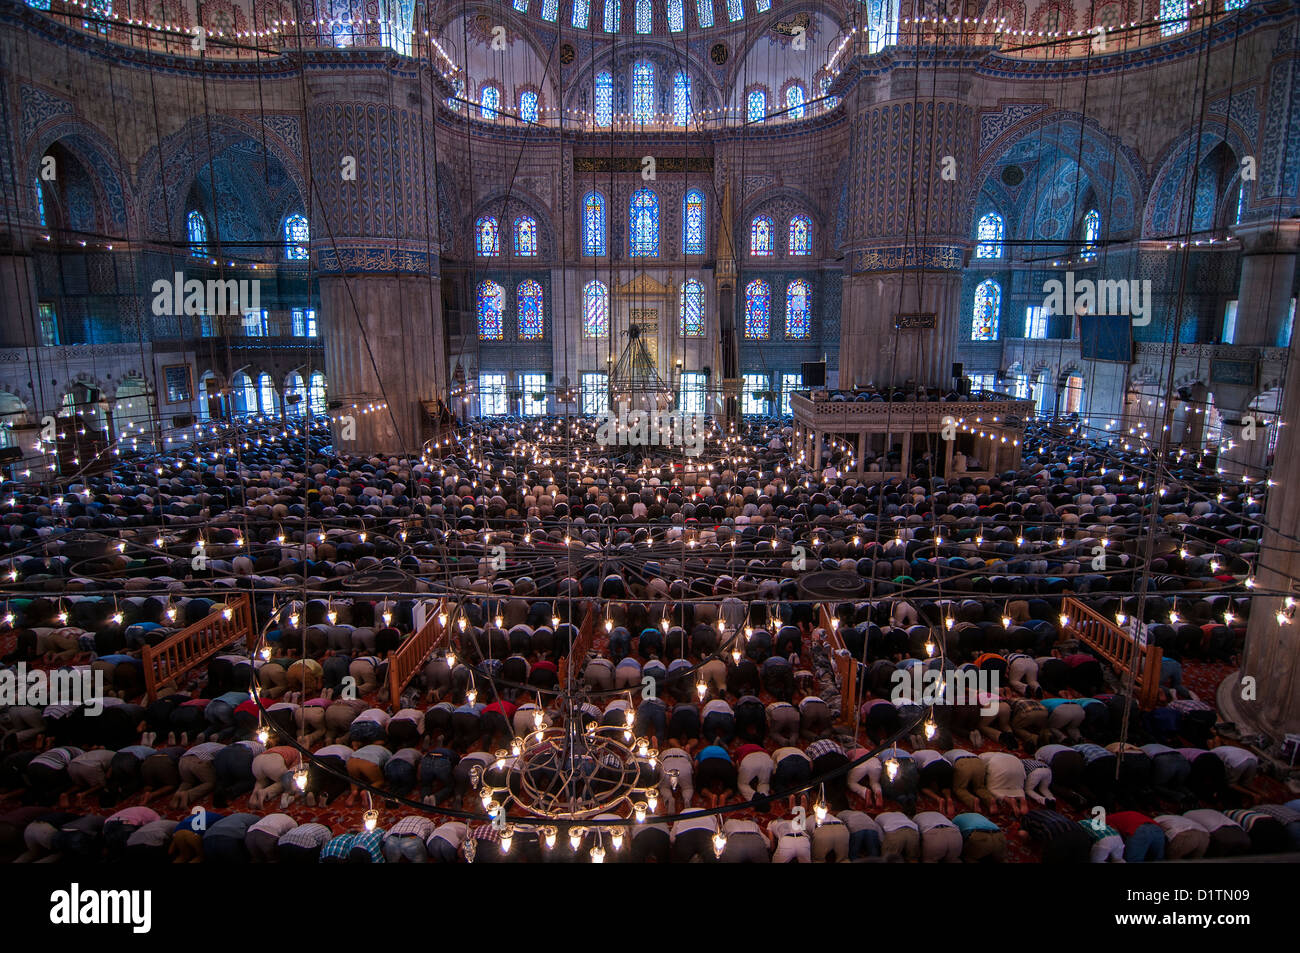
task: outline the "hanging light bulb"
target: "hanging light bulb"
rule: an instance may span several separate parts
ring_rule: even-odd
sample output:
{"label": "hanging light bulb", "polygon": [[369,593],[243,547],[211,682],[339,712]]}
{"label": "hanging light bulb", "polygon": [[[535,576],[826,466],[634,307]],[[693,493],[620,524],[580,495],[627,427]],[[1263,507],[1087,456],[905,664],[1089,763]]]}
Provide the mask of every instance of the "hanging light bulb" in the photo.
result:
{"label": "hanging light bulb", "polygon": [[719,831],[712,836],[712,841],[715,857],[720,858],[725,850],[727,842],[726,834],[722,831]]}
{"label": "hanging light bulb", "polygon": [[885,763],[886,774],[891,782],[896,778],[899,770],[899,763],[896,758],[890,757]]}
{"label": "hanging light bulb", "polygon": [[560,623],[560,619],[558,615],[553,614],[551,618],[552,626],[553,628],[558,627]]}
{"label": "hanging light bulb", "polygon": [[474,688],[471,688],[467,691],[466,696],[470,705],[476,704],[477,692]]}
{"label": "hanging light bulb", "polygon": [[924,645],[928,657],[933,657],[936,649],[936,643],[928,638]]}
{"label": "hanging light bulb", "polygon": [[508,825],[501,831],[500,848],[501,854],[508,854],[511,848],[513,837],[513,827]]}
{"label": "hanging light bulb", "polygon": [[294,780],[295,784],[300,791],[305,791],[309,780],[309,774],[307,768],[304,766],[297,769],[294,774]]}
{"label": "hanging light bulb", "polygon": [[704,701],[707,693],[707,683],[702,679],[696,682],[696,689],[700,702]]}
{"label": "hanging light bulb", "polygon": [[446,653],[445,658],[447,664],[450,668],[454,668],[456,665],[456,656],[454,650],[449,649]]}
{"label": "hanging light bulb", "polygon": [[265,726],[262,726],[258,728],[256,735],[259,742],[264,745],[269,741],[269,732]]}
{"label": "hanging light bulb", "polygon": [[605,849],[599,844],[595,845],[590,852],[591,862],[594,864],[600,864],[604,862],[605,856]]}
{"label": "hanging light bulb", "polygon": [[645,821],[647,810],[647,806],[646,802],[636,802],[633,808],[635,820],[639,824]]}
{"label": "hanging light bulb", "polygon": [[646,803],[650,812],[652,813],[656,812],[659,799],[657,789],[651,788],[646,791]]}
{"label": "hanging light bulb", "polygon": [[624,839],[623,829],[619,828],[612,832],[611,837],[612,847],[616,852],[621,850]]}
{"label": "hanging light bulb", "polygon": [[931,740],[934,738],[937,731],[937,724],[932,720],[928,718],[924,724],[924,735],[927,740]]}
{"label": "hanging light bulb", "polygon": [[365,812],[364,819],[364,825],[367,832],[372,832],[376,829],[379,815],[377,810],[372,809]]}
{"label": "hanging light bulb", "polygon": [[1069,625],[1069,616],[1065,613],[1061,613],[1058,618],[1059,618],[1059,624],[1063,627]]}
{"label": "hanging light bulb", "polygon": [[570,828],[569,837],[569,842],[572,849],[576,852],[580,846],[583,834],[582,828]]}
{"label": "hanging light bulb", "polygon": [[544,844],[548,850],[554,848],[557,838],[557,830],[553,827],[547,827],[543,833]]}
{"label": "hanging light bulb", "polygon": [[1125,625],[1127,617],[1123,612],[1116,612],[1116,618],[1117,624],[1121,626]]}
{"label": "hanging light bulb", "polygon": [[1009,629],[1011,626],[1013,621],[1011,617],[1007,615],[1002,615],[1001,620],[1003,627]]}
{"label": "hanging light bulb", "polygon": [[448,620],[448,616],[446,611],[440,611],[437,616],[437,620],[440,627],[445,628]]}
{"label": "hanging light bulb", "polygon": [[814,806],[814,813],[817,825],[820,825],[825,819],[828,813],[828,808],[824,801],[819,799]]}
{"label": "hanging light bulb", "polygon": [[223,607],[222,611],[222,615],[223,619],[229,621],[233,615],[233,610],[228,604]]}
{"label": "hanging light bulb", "polygon": [[465,617],[461,616],[458,620],[458,626],[459,630],[463,633],[466,628],[467,622]]}

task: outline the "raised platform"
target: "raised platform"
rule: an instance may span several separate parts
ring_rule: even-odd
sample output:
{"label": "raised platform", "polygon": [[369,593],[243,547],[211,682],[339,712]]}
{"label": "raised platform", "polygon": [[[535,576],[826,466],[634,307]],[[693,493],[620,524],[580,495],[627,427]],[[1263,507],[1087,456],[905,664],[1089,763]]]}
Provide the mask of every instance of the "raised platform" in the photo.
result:
{"label": "raised platform", "polygon": [[[1001,399],[942,401],[833,400],[828,392],[798,392],[790,396],[795,428],[793,455],[815,468],[821,468],[823,437],[852,442],[856,469],[845,473],[869,481],[909,475],[914,437],[933,437],[932,446],[943,448],[942,462],[934,475],[988,477],[1018,463],[1025,424],[1036,408],[1032,400]],[[899,469],[888,469],[887,455],[895,445],[900,449]],[[969,465],[962,466],[963,456]]]}

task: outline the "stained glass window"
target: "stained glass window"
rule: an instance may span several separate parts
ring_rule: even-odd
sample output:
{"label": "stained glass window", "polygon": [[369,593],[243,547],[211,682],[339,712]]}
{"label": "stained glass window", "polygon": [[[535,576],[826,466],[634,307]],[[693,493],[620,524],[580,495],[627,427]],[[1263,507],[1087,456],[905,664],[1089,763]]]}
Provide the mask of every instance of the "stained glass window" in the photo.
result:
{"label": "stained glass window", "polygon": [[505,291],[502,286],[491,280],[484,280],[478,285],[477,294],[478,324],[478,333],[480,340],[499,341],[504,339],[503,320],[505,305]]}
{"label": "stained glass window", "polygon": [[666,8],[669,27],[671,32],[682,32],[684,29],[684,0],[667,0]]}
{"label": "stained glass window", "polygon": [[771,4],[771,0],[756,0],[755,5],[756,12],[767,12],[770,8]]}
{"label": "stained glass window", "polygon": [[581,391],[582,413],[589,415],[606,413],[609,408],[609,381],[608,374],[599,372],[586,372],[581,375]]}
{"label": "stained glass window", "polygon": [[500,104],[500,92],[497,87],[489,85],[484,87],[481,91],[480,106],[480,115],[483,120],[496,120]]}
{"label": "stained glass window", "polygon": [[683,253],[689,255],[705,255],[705,246],[704,197],[703,192],[697,189],[691,189],[685,196],[683,206]]}
{"label": "stained glass window", "polygon": [[584,337],[591,338],[607,337],[609,333],[609,313],[608,294],[605,284],[598,280],[592,280],[585,285],[583,291],[583,321]]}
{"label": "stained glass window", "polygon": [[208,253],[207,245],[208,237],[206,220],[198,210],[192,210],[187,215],[187,232],[191,255],[197,257],[205,257]]}
{"label": "stained glass window", "polygon": [[558,0],[543,0],[542,11],[542,18],[549,22],[555,22],[558,14]]}
{"label": "stained glass window", "polygon": [[797,390],[801,390],[803,386],[801,373],[782,373],[781,378],[781,402],[780,413],[785,416],[792,415],[791,395]]}
{"label": "stained glass window", "polygon": [[635,11],[635,29],[638,34],[650,34],[652,26],[652,13],[651,0],[636,0]]}
{"label": "stained glass window", "polygon": [[996,259],[1001,258],[1003,253],[1004,220],[997,212],[990,212],[979,218],[977,226],[977,235],[978,243],[976,248],[975,257],[982,259]]}
{"label": "stained glass window", "polygon": [[303,416],[309,397],[305,383],[300,372],[295,370],[290,373],[286,381],[285,398],[297,396],[298,401],[286,400],[286,413],[292,416]]}
{"label": "stained glass window", "polygon": [[762,122],[766,115],[766,92],[761,89],[755,89],[750,91],[747,97],[747,118],[750,123]]}
{"label": "stained glass window", "polygon": [[1225,0],[1224,6],[1225,10],[1232,10],[1244,8],[1248,4],[1249,0]]}
{"label": "stained glass window", "polygon": [[696,0],[699,25],[703,28],[708,28],[714,25],[713,5],[713,0]]}
{"label": "stained glass window", "polygon": [[655,84],[655,74],[653,65],[644,61],[635,64],[633,71],[633,91],[632,105],[633,121],[640,123],[647,123],[653,120]]}
{"label": "stained glass window", "polygon": [[300,260],[308,258],[309,225],[305,216],[295,213],[285,219],[283,227],[283,235],[285,246],[285,257],[289,259]]}
{"label": "stained glass window", "polygon": [[681,292],[681,307],[680,334],[684,337],[702,337],[704,333],[704,289],[702,284],[694,279],[688,279],[683,285]]}
{"label": "stained glass window", "polygon": [[310,409],[312,414],[318,416],[324,415],[327,409],[326,398],[326,377],[321,371],[315,371],[310,378]]}
{"label": "stained glass window", "polygon": [[595,81],[595,111],[597,124],[604,126],[611,125],[613,118],[613,81],[612,74],[607,71],[597,74]]}
{"label": "stained glass window", "polygon": [[534,280],[526,280],[519,285],[517,291],[519,331],[519,338],[525,340],[541,340],[544,336],[544,323],[543,294],[541,285]]}
{"label": "stained glass window", "polygon": [[514,9],[520,12],[527,12],[529,3],[529,0],[513,0]]}
{"label": "stained glass window", "polygon": [[520,119],[525,122],[534,123],[538,122],[538,96],[536,92],[529,90],[523,92],[520,97]]}
{"label": "stained glass window", "polygon": [[537,222],[532,216],[524,215],[516,220],[514,228],[514,239],[515,255],[522,257],[532,257],[537,255],[538,237]]}
{"label": "stained glass window", "polygon": [[584,197],[583,210],[583,254],[589,256],[602,256],[606,254],[605,200],[599,193],[591,192]]}
{"label": "stained glass window", "polygon": [[604,31],[608,33],[617,33],[619,29],[621,17],[620,0],[605,0],[603,24]]}
{"label": "stained glass window", "polygon": [[99,18],[100,22],[94,24],[83,20],[83,28],[92,29],[105,35],[109,32],[110,26],[108,19],[112,16],[113,10],[112,0],[90,0],[85,6],[88,10]]}
{"label": "stained glass window", "polygon": [[1161,36],[1167,36],[1174,35],[1184,31],[1187,27],[1187,0],[1160,0],[1159,15],[1161,23]]}
{"label": "stained glass window", "polygon": [[258,377],[258,389],[260,393],[261,413],[265,415],[274,414],[277,406],[277,396],[274,383],[269,373],[263,372]]}
{"label": "stained glass window", "polygon": [[[1245,181],[1239,183],[1234,221],[1234,224],[1240,223],[1246,208],[1247,193]],[[44,224],[43,211],[42,207],[42,224]]]}
{"label": "stained glass window", "polygon": [[318,332],[317,327],[316,309],[293,308],[291,312],[291,325],[293,335],[303,337],[316,337]]}
{"label": "stained glass window", "polygon": [[809,337],[811,328],[810,309],[810,294],[808,284],[801,278],[788,283],[786,298],[786,315],[785,324],[787,337],[793,339],[803,339]]}
{"label": "stained glass window", "polygon": [[235,372],[232,381],[232,385],[234,404],[234,413],[239,416],[257,414],[258,392],[251,377],[243,371]]}
{"label": "stained glass window", "polygon": [[493,216],[483,216],[478,219],[475,229],[476,250],[480,256],[489,257],[495,257],[499,255],[499,233],[497,219]]}
{"label": "stained glass window", "polygon": [[586,29],[588,25],[590,6],[590,0],[573,0],[572,15],[571,22],[573,27],[577,29]]}
{"label": "stained glass window", "polygon": [[706,395],[706,376],[700,372],[682,372],[680,382],[680,389],[679,406],[682,413],[699,415],[705,413]]}
{"label": "stained glass window", "polygon": [[26,0],[26,5],[32,8],[42,10],[50,10],[50,0]]}
{"label": "stained glass window", "polygon": [[979,284],[975,290],[971,338],[974,341],[992,341],[997,340],[1000,315],[1001,293],[1000,285],[994,279],[987,279]]}
{"label": "stained glass window", "polygon": [[770,286],[761,279],[755,279],[746,286],[745,297],[745,337],[749,339],[766,339],[770,335]]}
{"label": "stained glass window", "polygon": [[754,257],[772,257],[774,253],[774,229],[772,219],[766,216],[756,216],[751,222],[751,235],[750,254]]}
{"label": "stained glass window", "polygon": [[810,256],[812,251],[811,221],[807,216],[797,215],[790,219],[788,240],[790,256]]}
{"label": "stained glass window", "polygon": [[42,227],[47,225],[47,221],[43,189],[39,179],[34,182],[36,205],[39,223]]}
{"label": "stained glass window", "polygon": [[1085,260],[1095,260],[1097,253],[1097,247],[1100,237],[1100,214],[1095,208],[1088,210],[1083,219],[1083,248],[1080,257]]}
{"label": "stained glass window", "polygon": [[674,76],[673,85],[673,120],[676,125],[685,126],[689,124],[691,113],[691,85],[689,76],[685,70],[678,70]]}
{"label": "stained glass window", "polygon": [[728,17],[731,22],[736,22],[742,19],[744,15],[743,6],[743,0],[727,0]]}
{"label": "stained glass window", "polygon": [[805,90],[800,84],[791,84],[786,91],[786,104],[788,117],[792,119],[803,119],[805,114]]}
{"label": "stained glass window", "polygon": [[630,244],[629,257],[658,257],[659,223],[659,208],[657,194],[649,188],[642,188],[633,193],[629,202]]}

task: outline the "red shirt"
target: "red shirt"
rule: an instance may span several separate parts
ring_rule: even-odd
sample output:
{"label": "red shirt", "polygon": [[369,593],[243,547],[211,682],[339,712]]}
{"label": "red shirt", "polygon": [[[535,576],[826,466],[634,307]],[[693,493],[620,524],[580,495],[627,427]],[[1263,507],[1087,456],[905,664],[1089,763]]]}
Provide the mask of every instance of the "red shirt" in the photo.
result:
{"label": "red shirt", "polygon": [[255,702],[251,698],[236,707],[235,712],[244,712],[257,715],[259,710]]}
{"label": "red shirt", "polygon": [[737,764],[749,754],[756,752],[764,752],[765,748],[756,744],[750,743],[742,746],[735,752],[734,760]]}
{"label": "red shirt", "polygon": [[483,710],[484,713],[491,712],[500,712],[508,721],[512,719],[517,709],[516,705],[510,702],[502,700],[498,700],[486,705]]}
{"label": "red shirt", "polygon": [[1126,839],[1132,837],[1135,832],[1142,824],[1155,823],[1151,817],[1135,811],[1123,811],[1125,812],[1109,813],[1105,816],[1107,825],[1115,829]]}
{"label": "red shirt", "polygon": [[533,669],[543,669],[558,673],[558,669],[555,663],[548,660],[543,660],[532,665]]}

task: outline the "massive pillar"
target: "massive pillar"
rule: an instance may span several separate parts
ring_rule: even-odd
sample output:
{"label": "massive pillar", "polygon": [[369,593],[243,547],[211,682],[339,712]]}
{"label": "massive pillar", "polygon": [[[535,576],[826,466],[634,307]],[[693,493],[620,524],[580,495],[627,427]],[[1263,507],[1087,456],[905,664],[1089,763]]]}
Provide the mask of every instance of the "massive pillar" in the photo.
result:
{"label": "massive pillar", "polygon": [[3,318],[0,322],[0,347],[30,347],[41,343],[38,325],[38,302],[34,260],[30,252],[22,247],[16,235],[0,236],[0,301],[4,301]]}
{"label": "massive pillar", "polygon": [[[910,381],[939,387],[950,383],[961,304],[961,271],[969,247],[968,182],[974,171],[976,133],[974,109],[965,101],[969,83],[958,73],[934,78],[938,98],[914,99],[913,75],[896,73],[882,80],[860,79],[846,104],[855,113],[848,200],[849,222],[841,324],[840,385],[846,387],[870,383],[880,387]],[[887,90],[864,88],[875,83],[894,84]]]}
{"label": "massive pillar", "polygon": [[[1284,334],[1296,271],[1300,221],[1292,219],[1280,222],[1240,226],[1233,229],[1244,245],[1238,299],[1235,341],[1238,346],[1258,348],[1276,347]],[[1213,388],[1217,407],[1223,418],[1225,434],[1234,444],[1226,453],[1222,465],[1226,474],[1249,474],[1253,479],[1262,475],[1269,440],[1266,428],[1253,427],[1253,439],[1246,439],[1252,431],[1243,426],[1243,418],[1250,415],[1249,402],[1260,393],[1257,386],[1214,384]]]}
{"label": "massive pillar", "polygon": [[446,364],[438,269],[437,188],[433,146],[421,133],[419,97],[432,95],[417,79],[391,76],[379,62],[370,76],[351,70],[345,80],[325,70],[309,76],[311,98],[307,125],[312,175],[312,245],[320,277],[320,301],[326,341],[326,366],[335,446],[345,451],[394,453],[417,451],[431,432],[423,402],[447,397]]}

